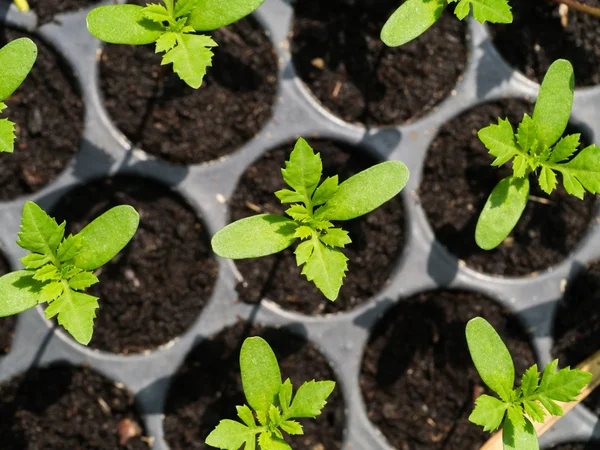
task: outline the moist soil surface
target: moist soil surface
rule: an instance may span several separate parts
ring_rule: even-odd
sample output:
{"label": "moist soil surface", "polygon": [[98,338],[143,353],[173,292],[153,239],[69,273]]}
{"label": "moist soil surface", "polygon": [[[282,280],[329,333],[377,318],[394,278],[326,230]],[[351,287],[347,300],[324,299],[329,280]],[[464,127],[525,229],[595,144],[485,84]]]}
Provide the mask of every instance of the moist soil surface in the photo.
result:
{"label": "moist soil surface", "polygon": [[465,337],[465,326],[470,319],[480,316],[488,320],[504,340],[512,355],[517,373],[521,374],[536,361],[526,334],[515,316],[498,304],[479,294],[456,291],[434,291],[414,296],[397,304],[376,326],[365,349],[360,382],[369,418],[381,431],[394,448],[406,450],[478,450],[490,435],[468,421],[475,399],[483,393],[491,394],[481,380],[471,360]]}
{"label": "moist soil surface", "polygon": [[[286,309],[312,315],[332,313],[349,310],[367,301],[385,286],[400,255],[404,244],[404,207],[401,197],[397,196],[370,214],[347,222],[338,222],[337,225],[348,231],[353,242],[341,251],[349,258],[346,276],[338,298],[335,302],[328,301],[319,290],[301,274],[301,268],[297,267],[293,247],[272,256],[248,260],[239,260],[235,262],[243,278],[237,287],[241,300],[255,303],[266,297]],[[282,179],[281,171],[293,148],[293,142],[271,151],[249,168],[242,177],[230,201],[230,220],[233,221],[259,213],[270,213],[285,214],[286,207],[279,202],[274,192],[287,187]],[[378,162],[355,148],[333,141],[310,140],[309,144],[320,154],[323,162],[323,175],[321,179],[338,174],[341,182],[353,175],[373,165]]]}
{"label": "moist soil surface", "polygon": [[[449,251],[473,269],[487,273],[510,276],[522,276],[548,268],[561,262],[575,248],[586,232],[594,214],[595,197],[587,192],[584,202],[567,194],[562,185],[562,179],[559,175],[559,187],[549,196],[542,191],[536,178],[531,177],[530,199],[522,216],[512,233],[499,247],[491,251],[484,251],[475,244],[475,228],[480,213],[488,197],[498,182],[505,177],[512,175],[512,168],[506,165],[499,168],[490,166],[495,157],[490,155],[477,136],[478,130],[507,117],[514,126],[522,121],[524,113],[532,114],[533,106],[521,100],[507,100],[502,102],[481,105],[448,122],[440,130],[427,153],[419,194],[424,209],[437,238]],[[565,133],[575,133],[581,131],[569,127]]]}
{"label": "moist soil surface", "polygon": [[52,366],[47,368],[31,370],[25,374],[10,380],[0,386],[0,437],[3,450],[45,450],[68,449],[121,450],[145,450],[149,448],[140,436],[132,437],[123,445],[119,445],[126,423],[142,426],[142,422],[136,411],[133,395],[102,376],[86,368],[72,368],[65,366]]}
{"label": "moist soil surface", "polygon": [[265,32],[255,20],[247,18],[210,34],[219,46],[214,48],[213,67],[209,68],[201,87],[196,90],[186,85],[172,72],[172,65],[160,66],[162,54],[156,54],[153,46],[105,45],[100,65],[101,78],[100,82],[104,97],[104,103],[112,120],[133,144],[158,157],[176,164],[194,164],[215,160],[236,150],[256,135],[271,117],[277,89],[277,60],[275,52]]}
{"label": "moist soil surface", "polygon": [[67,233],[75,233],[104,212],[117,205],[126,204],[133,206],[140,215],[140,225],[134,238],[122,252],[99,270],[100,282],[88,290],[89,294],[98,296],[100,305],[95,322],[95,330],[90,347],[116,353],[133,353],[152,349],[167,343],[187,330],[198,317],[212,292],[218,268],[210,248],[204,225],[190,207],[181,198],[166,187],[150,180],[132,177],[117,177],[104,179],[75,189],[64,196],[53,211],[58,221],[67,220]]}
{"label": "moist soil surface", "polygon": [[[210,449],[204,442],[207,436],[223,418],[237,419],[236,406],[246,404],[240,377],[239,354],[244,338],[251,336],[261,336],[270,344],[278,359],[283,379],[291,378],[295,393],[302,383],[313,380],[335,380],[333,372],[326,360],[313,344],[284,328],[279,329],[265,328],[240,322],[224,330],[216,336],[204,341],[194,348],[172,380],[166,402],[164,425],[166,440],[172,450]],[[329,398],[322,414],[315,419],[300,419],[305,435],[297,436],[286,436],[287,442],[296,450],[341,449],[345,422],[343,398],[338,384]]]}
{"label": "moist soil surface", "polygon": [[299,75],[322,104],[335,115],[349,122],[359,122],[374,126],[406,123],[423,116],[451,93],[465,68],[467,59],[466,24],[456,19],[450,11],[444,12],[441,19],[418,39],[397,48],[390,48],[384,45],[380,38],[381,27],[402,2],[397,0],[359,1],[337,0],[303,0],[295,3],[295,15],[291,42],[294,64]]}
{"label": "moist soil surface", "polygon": [[[559,359],[559,365],[573,367],[580,363],[599,349],[600,339],[600,262],[594,262],[569,282],[564,296],[561,300],[556,311],[553,334],[555,339],[552,351],[553,356]],[[596,390],[582,402],[599,417],[600,415],[600,391]]]}
{"label": "moist soil surface", "polygon": [[76,11],[99,4],[99,0],[28,0],[31,10],[34,11],[38,18],[38,27],[49,22],[53,21],[55,15],[63,13]]}
{"label": "moist soil surface", "polygon": [[[512,24],[492,24],[488,27],[495,45],[500,53],[508,63],[531,79],[541,82],[549,66],[556,60],[561,58],[569,60],[573,64],[575,73],[575,84],[580,87],[600,84],[600,35],[598,31],[598,17],[569,8],[566,27],[562,25],[557,4],[543,0],[512,1],[513,20]],[[577,2],[600,8],[600,0],[579,0]]]}
{"label": "moist soil surface", "polygon": [[[18,316],[0,317],[0,356],[6,354],[10,349],[17,317]],[[4,258],[0,254],[0,276],[1,276],[9,272],[9,268],[8,264]]]}
{"label": "moist soil surface", "polygon": [[79,148],[83,127],[83,107],[81,99],[75,89],[71,71],[57,54],[37,38],[4,27],[0,23],[0,46],[20,37],[29,37],[38,45],[38,56],[31,72],[17,91],[5,101],[8,108],[1,114],[0,118],[7,117],[16,124],[17,139],[14,154],[4,155],[0,169],[0,200],[9,200],[38,191],[56,178],[68,164]]}

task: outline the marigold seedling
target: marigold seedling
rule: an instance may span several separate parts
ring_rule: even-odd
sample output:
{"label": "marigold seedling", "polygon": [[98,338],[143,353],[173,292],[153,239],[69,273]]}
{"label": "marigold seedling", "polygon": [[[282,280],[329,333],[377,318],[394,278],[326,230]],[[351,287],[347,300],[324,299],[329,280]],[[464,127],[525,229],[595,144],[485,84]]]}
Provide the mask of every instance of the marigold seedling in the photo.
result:
{"label": "marigold seedling", "polygon": [[[37,47],[29,38],[20,38],[9,43],[0,49],[0,113],[7,108],[4,102],[23,82],[31,70],[37,57]],[[8,119],[0,119],[0,152],[13,152],[16,137],[15,132],[15,124]]]}
{"label": "marigold seedling", "polygon": [[514,389],[515,375],[514,365],[509,351],[493,327],[484,318],[475,318],[468,322],[466,332],[468,347],[475,366],[485,384],[500,397],[498,398],[484,394],[477,398],[475,408],[469,418],[470,421],[483,427],[485,431],[494,431],[503,423],[502,436],[505,450],[539,450],[539,445],[537,436],[531,421],[542,422],[547,414],[557,416],[563,415],[563,408],[555,402],[575,402],[577,397],[592,378],[590,373],[568,367],[557,371],[558,360],[549,363],[544,370],[540,380],[537,364],[528,369],[523,376],[520,387]]}
{"label": "marigold seedling", "polygon": [[557,60],[550,67],[544,78],[532,117],[525,114],[523,121],[519,124],[517,135],[507,119],[499,119],[497,125],[491,125],[479,131],[478,136],[495,159],[491,166],[500,166],[512,160],[513,175],[504,179],[494,188],[481,213],[476,228],[475,238],[478,245],[487,251],[498,246],[512,231],[522,214],[529,198],[529,176],[533,173],[537,174],[540,188],[549,195],[557,186],[556,172],[561,172],[564,190],[582,200],[586,190],[593,194],[600,192],[600,147],[591,145],[576,153],[580,143],[580,134],[569,135],[561,138],[568,124],[574,96],[574,77],[572,65],[567,60]]}
{"label": "marigold seedling", "polygon": [[304,139],[299,139],[281,175],[291,190],[285,189],[274,193],[283,204],[292,204],[286,212],[292,219],[274,214],[262,214],[239,220],[227,226],[215,234],[212,240],[212,247],[216,254],[224,258],[239,259],[260,257],[280,252],[292,245],[298,239],[302,240],[295,250],[297,266],[304,265],[302,272],[330,300],[336,300],[347,269],[347,257],[336,248],[343,248],[351,242],[348,232],[333,225],[332,221],[345,221],[367,214],[391,199],[401,191],[408,181],[409,175],[407,167],[400,161],[383,162],[359,173],[338,185],[338,176],[328,177],[320,185],[322,166],[320,155],[315,153]]}
{"label": "marigold seedling", "polygon": [[[292,383],[289,378],[282,383],[280,369],[275,354],[267,342],[259,337],[245,339],[240,354],[240,364],[242,383],[248,405],[237,406],[238,416],[243,423],[228,419],[222,420],[206,439],[206,445],[226,450],[237,450],[243,446],[245,450],[254,450],[258,440],[258,447],[263,450],[291,450],[290,446],[285,442],[283,432],[292,435],[303,435],[303,425],[292,419],[307,418],[316,418],[326,404],[327,399],[335,387],[335,381],[312,381],[303,383],[294,396]],[[258,420],[257,425],[255,415]]]}
{"label": "marigold seedling", "polygon": [[403,45],[418,37],[437,22],[446,7],[451,3],[457,3],[454,13],[461,21],[468,15],[472,7],[474,18],[483,24],[487,21],[494,23],[511,23],[513,19],[511,9],[507,0],[406,0],[392,15],[385,24],[381,33],[381,39],[387,46],[394,47]]}
{"label": "marigold seedling", "polygon": [[58,321],[80,344],[87,345],[91,339],[93,332],[93,322],[98,304],[98,298],[84,293],[86,289],[99,281],[92,271],[107,263],[124,248],[134,235],[139,223],[139,214],[130,206],[124,205],[115,207],[98,217],[75,235],[64,236],[66,222],[59,224],[33,202],[27,202],[23,209],[21,228],[17,244],[31,253],[21,259],[26,269],[13,272],[0,277],[0,317],[12,315],[20,313],[42,303],[49,304],[44,313],[47,319],[57,316]]}
{"label": "marigold seedling", "polygon": [[150,3],[143,7],[136,5],[111,5],[99,7],[91,11],[87,17],[87,26],[90,33],[99,39],[108,43],[138,45],[156,43],[156,54],[165,52],[161,64],[173,64],[173,69],[183,81],[193,88],[199,88],[208,67],[212,66],[213,53],[210,49],[218,44],[208,35],[196,33],[214,30],[230,24],[248,15],[261,6],[264,0],[179,0],[163,0],[164,5]]}

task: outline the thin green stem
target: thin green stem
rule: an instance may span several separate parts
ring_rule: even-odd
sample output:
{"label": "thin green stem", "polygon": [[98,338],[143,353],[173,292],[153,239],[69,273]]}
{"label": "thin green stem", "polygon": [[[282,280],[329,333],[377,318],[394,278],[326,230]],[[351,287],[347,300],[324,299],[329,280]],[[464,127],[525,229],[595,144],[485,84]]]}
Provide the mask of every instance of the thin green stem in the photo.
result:
{"label": "thin green stem", "polygon": [[563,4],[575,10],[588,14],[598,17],[600,17],[600,8],[587,5],[580,2],[576,0],[548,0],[554,3]]}

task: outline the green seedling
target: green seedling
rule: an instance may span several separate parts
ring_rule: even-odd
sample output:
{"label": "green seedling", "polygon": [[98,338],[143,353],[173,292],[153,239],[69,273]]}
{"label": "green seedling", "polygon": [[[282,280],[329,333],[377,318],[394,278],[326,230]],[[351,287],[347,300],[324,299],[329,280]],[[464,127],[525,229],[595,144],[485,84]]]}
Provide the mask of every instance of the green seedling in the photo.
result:
{"label": "green seedling", "polygon": [[467,16],[472,8],[474,18],[481,23],[488,21],[494,23],[511,23],[513,19],[511,8],[507,0],[406,0],[392,15],[385,23],[381,33],[381,39],[387,46],[394,47],[404,45],[421,35],[437,22],[448,5],[452,3],[457,3],[453,13],[462,21]]}
{"label": "green seedling", "polygon": [[541,377],[536,364],[528,369],[523,376],[520,387],[514,389],[515,375],[514,365],[509,351],[494,328],[484,318],[476,318],[468,322],[466,332],[468,347],[475,366],[484,383],[500,397],[498,398],[483,394],[477,398],[475,408],[469,418],[471,422],[483,427],[485,431],[494,431],[503,423],[502,437],[505,450],[539,450],[538,438],[531,421],[543,423],[546,415],[563,416],[563,408],[555,402],[573,402],[593,377],[590,373],[568,367],[557,371],[558,360],[554,360],[546,366]]}
{"label": "green seedling", "polygon": [[515,136],[513,128],[507,119],[499,119],[497,125],[491,125],[479,131],[478,136],[495,159],[491,166],[500,166],[512,160],[513,175],[500,181],[490,195],[481,213],[476,227],[475,240],[482,249],[489,250],[498,246],[510,233],[516,225],[522,214],[529,198],[530,175],[537,174],[540,188],[547,194],[551,194],[557,186],[557,172],[561,173],[564,188],[570,194],[582,200],[586,190],[593,194],[600,192],[600,147],[590,145],[577,153],[580,142],[580,133],[562,137],[569,121],[574,95],[574,77],[572,65],[567,60],[557,60],[550,67],[544,78],[532,117],[525,115]]}
{"label": "green seedling", "polygon": [[17,244],[31,253],[21,259],[26,269],[13,272],[0,277],[0,317],[17,314],[43,303],[49,304],[44,312],[47,319],[57,316],[58,323],[80,343],[86,345],[90,342],[93,332],[93,323],[98,306],[98,298],[84,293],[85,289],[99,282],[93,271],[107,263],[123,249],[135,234],[139,223],[139,214],[130,206],[125,205],[114,207],[97,218],[75,235],[64,237],[66,222],[59,224],[37,205],[28,201],[24,206],[22,215],[21,230]]}
{"label": "green seedling", "polygon": [[[282,383],[280,369],[275,354],[267,342],[259,337],[245,339],[240,354],[240,364],[242,383],[248,405],[237,406],[238,416],[243,423],[228,419],[222,420],[206,439],[206,445],[227,450],[237,450],[243,446],[245,450],[255,450],[257,442],[261,450],[291,450],[290,446],[285,442],[283,432],[292,435],[303,435],[302,425],[293,419],[308,418],[316,418],[326,404],[327,399],[335,387],[335,381],[311,381],[303,383],[293,397],[293,387],[289,378]],[[255,416],[259,420],[257,425]]]}
{"label": "green seedling", "polygon": [[193,88],[200,88],[208,67],[212,66],[213,53],[210,49],[218,44],[208,35],[197,33],[215,30],[232,23],[248,15],[261,6],[264,0],[176,0],[163,0],[164,6],[159,4],[147,4],[145,8],[137,5],[111,5],[99,7],[91,11],[87,17],[87,26],[90,33],[102,41],[115,44],[142,45],[156,43],[156,53],[165,53],[162,59],[161,65],[173,64],[173,69],[183,81]]}
{"label": "green seedling", "polygon": [[345,221],[367,214],[397,195],[407,183],[409,176],[408,168],[400,161],[383,162],[359,173],[338,185],[338,176],[328,177],[320,184],[322,173],[322,160],[304,139],[299,139],[282,173],[283,179],[291,189],[284,189],[274,193],[283,204],[292,204],[286,211],[290,218],[274,214],[262,214],[239,220],[227,226],[215,234],[212,240],[212,247],[216,254],[225,258],[236,259],[255,258],[280,252],[289,247],[297,240],[301,240],[295,251],[297,266],[304,265],[302,272],[330,300],[335,300],[343,283],[343,279],[347,270],[347,257],[336,248],[343,248],[351,242],[348,232],[333,225],[331,221]]}
{"label": "green seedling", "polygon": [[[20,38],[9,43],[0,49],[0,113],[8,107],[4,102],[23,82],[31,70],[37,57],[37,47],[29,38]],[[16,137],[15,132],[15,124],[8,119],[0,119],[0,152],[13,152]]]}

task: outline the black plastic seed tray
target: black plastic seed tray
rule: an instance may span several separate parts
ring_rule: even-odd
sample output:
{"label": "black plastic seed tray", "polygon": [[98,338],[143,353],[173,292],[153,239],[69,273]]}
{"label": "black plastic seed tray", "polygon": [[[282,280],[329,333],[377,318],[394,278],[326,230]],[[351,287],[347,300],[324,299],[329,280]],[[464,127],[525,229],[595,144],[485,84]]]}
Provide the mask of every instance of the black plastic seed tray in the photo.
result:
{"label": "black plastic seed tray", "polygon": [[[367,303],[350,312],[320,317],[309,317],[286,311],[265,298],[258,307],[238,302],[235,287],[240,275],[231,261],[219,260],[219,275],[210,301],[190,329],[183,335],[157,350],[130,356],[115,355],[88,349],[76,344],[68,335],[45,320],[41,309],[33,309],[20,316],[11,351],[0,361],[0,382],[23,372],[33,363],[42,365],[63,359],[75,365],[85,363],[136,393],[144,417],[147,435],[155,437],[154,450],[167,449],[162,427],[162,411],[168,384],[154,382],[172,377],[198,339],[216,334],[225,327],[252,315],[257,323],[274,326],[293,324],[330,359],[347,407],[344,449],[369,450],[390,448],[381,434],[368,420],[359,386],[359,373],[364,346],[375,323],[393,303],[414,294],[444,286],[481,292],[511,309],[527,326],[541,365],[551,360],[553,311],[567,283],[575,274],[576,268],[600,257],[600,228],[594,225],[570,258],[556,266],[532,277],[509,279],[477,273],[459,262],[438,243],[421,207],[416,190],[420,183],[423,160],[439,126],[461,112],[484,101],[508,97],[535,98],[539,86],[510,68],[498,55],[488,38],[485,27],[473,21],[469,23],[469,56],[467,69],[450,96],[424,118],[404,126],[367,129],[359,125],[344,123],[321,107],[295,73],[291,60],[288,34],[293,14],[292,6],[280,0],[269,0],[254,14],[268,32],[279,57],[279,89],[272,119],[256,137],[234,153],[218,161],[186,168],[169,164],[150,156],[141,149],[131,149],[127,140],[115,127],[104,108],[99,88],[98,60],[101,44],[87,32],[85,22],[86,10],[57,16],[57,20],[37,28],[35,13],[22,14],[14,6],[0,5],[0,11],[5,10],[7,23],[39,35],[64,55],[78,80],[85,106],[85,129],[80,150],[60,177],[35,195],[0,204],[0,237],[4,251],[13,269],[20,267],[19,259],[24,253],[15,243],[22,206],[26,200],[34,200],[48,210],[73,186],[102,176],[123,173],[143,175],[167,184],[186,198],[205,223],[211,234],[227,223],[227,203],[239,178],[248,166],[267,151],[300,136],[330,138],[356,145],[380,159],[402,160],[410,169],[411,179],[402,194],[406,211],[407,239],[390,284]],[[600,437],[599,419],[582,406],[578,406],[541,440],[545,445]],[[600,87],[577,90],[572,119],[588,126],[594,140],[600,131],[600,116],[596,113],[600,100]]]}

